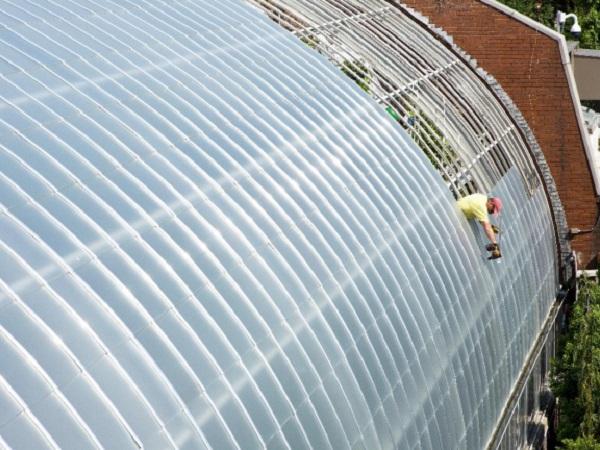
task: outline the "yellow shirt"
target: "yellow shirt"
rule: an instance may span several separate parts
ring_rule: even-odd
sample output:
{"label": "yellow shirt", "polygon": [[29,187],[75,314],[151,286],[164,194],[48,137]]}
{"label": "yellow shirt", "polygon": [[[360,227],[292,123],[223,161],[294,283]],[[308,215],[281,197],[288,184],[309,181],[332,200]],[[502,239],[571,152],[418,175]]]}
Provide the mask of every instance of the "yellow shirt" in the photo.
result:
{"label": "yellow shirt", "polygon": [[489,221],[486,203],[487,203],[487,196],[483,194],[473,194],[462,198],[457,201],[458,206],[463,212],[468,219],[475,219],[481,222],[489,222]]}

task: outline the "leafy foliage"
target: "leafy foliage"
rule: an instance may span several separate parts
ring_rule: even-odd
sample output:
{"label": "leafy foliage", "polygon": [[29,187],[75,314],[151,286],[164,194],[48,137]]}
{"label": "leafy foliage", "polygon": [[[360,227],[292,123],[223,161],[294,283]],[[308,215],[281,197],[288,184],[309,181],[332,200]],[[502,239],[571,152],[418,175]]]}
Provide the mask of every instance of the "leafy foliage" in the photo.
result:
{"label": "leafy foliage", "polygon": [[557,437],[568,450],[600,450],[600,370],[600,286],[588,282],[581,285],[579,298],[572,310],[569,330],[561,342],[561,354],[554,363],[552,389],[559,400],[560,421]]}
{"label": "leafy foliage", "polygon": [[587,437],[580,437],[575,440],[568,439],[563,442],[565,450],[600,450],[600,442],[593,438]]}
{"label": "leafy foliage", "polygon": [[[529,17],[553,29],[556,11],[561,10],[567,13],[574,13],[577,17],[582,30],[579,40],[579,48],[600,49],[600,0],[566,0],[560,1],[556,0],[552,1],[532,0],[499,0],[503,3]],[[574,39],[567,30],[564,35],[568,39]],[[569,29],[572,22],[569,21],[566,28]]]}
{"label": "leafy foliage", "polygon": [[499,0],[504,4],[518,11],[522,14],[527,16],[534,20],[547,26],[553,29],[556,9],[562,9],[556,4],[561,2],[543,1],[521,0]]}
{"label": "leafy foliage", "polygon": [[389,115],[407,130],[413,139],[425,153],[434,167],[442,174],[447,181],[450,181],[448,176],[453,176],[461,165],[461,161],[442,131],[436,124],[436,121],[428,116],[426,112],[418,106],[414,99],[407,95],[396,95],[393,101],[394,105],[389,105],[385,108]]}
{"label": "leafy foliage", "polygon": [[360,62],[356,61],[344,60],[341,67],[342,72],[352,79],[364,92],[369,93],[370,88],[369,86],[371,79],[368,68]]}
{"label": "leafy foliage", "polygon": [[582,29],[581,36],[579,40],[579,46],[583,48],[600,49],[600,0],[582,0],[572,3],[576,4],[569,11],[577,15],[579,23]]}
{"label": "leafy foliage", "polygon": [[314,49],[318,50],[318,46],[320,45],[320,41],[319,40],[315,35],[311,34],[310,34],[300,38],[301,41],[311,48]]}

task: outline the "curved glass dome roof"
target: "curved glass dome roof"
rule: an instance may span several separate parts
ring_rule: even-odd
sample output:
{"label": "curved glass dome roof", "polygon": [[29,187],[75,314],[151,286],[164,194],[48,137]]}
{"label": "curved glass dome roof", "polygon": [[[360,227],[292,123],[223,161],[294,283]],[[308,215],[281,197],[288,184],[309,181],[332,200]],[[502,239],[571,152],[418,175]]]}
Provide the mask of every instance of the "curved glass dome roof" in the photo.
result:
{"label": "curved glass dome roof", "polygon": [[381,0],[250,0],[255,4],[263,8],[270,18],[295,34],[307,45],[324,55],[386,109],[397,122],[408,131],[443,177],[457,198],[471,192],[490,191],[510,167],[515,167],[520,173],[529,190],[533,191],[540,181],[521,129],[508,115],[505,107],[486,83],[467,64],[477,64],[466,56],[450,51],[439,41],[450,38],[438,32],[422,32],[428,26],[424,19],[412,16],[404,6]]}
{"label": "curved glass dome roof", "polygon": [[[524,181],[522,169],[513,164],[486,180],[504,200],[502,259],[489,263],[482,252],[482,232],[458,213],[448,181],[395,119],[323,56],[274,23],[258,9],[236,0],[198,1],[1,1],[0,29],[0,445],[21,448],[332,448],[481,448],[487,442],[555,294],[557,281],[554,235],[549,207],[542,189]],[[448,50],[434,43],[419,49],[441,54]],[[428,32],[406,21],[415,37]]]}

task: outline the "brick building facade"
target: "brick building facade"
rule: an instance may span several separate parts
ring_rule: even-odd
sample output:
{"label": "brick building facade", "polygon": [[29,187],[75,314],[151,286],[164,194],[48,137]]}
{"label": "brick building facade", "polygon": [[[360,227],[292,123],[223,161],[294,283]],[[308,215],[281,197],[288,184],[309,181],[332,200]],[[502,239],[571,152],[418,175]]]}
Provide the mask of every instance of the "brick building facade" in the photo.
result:
{"label": "brick building facade", "polygon": [[[561,42],[554,37],[537,29],[526,21],[517,19],[504,10],[481,0],[401,0],[407,5],[427,16],[432,23],[443,29],[453,37],[454,42],[477,60],[479,66],[495,77],[523,114],[543,151],[555,181],[570,227],[588,231],[594,227],[598,214],[598,203],[592,175],[566,72],[571,69],[563,65],[560,49]],[[596,267],[600,245],[600,234],[597,229],[593,232],[579,234],[572,240],[572,247],[577,253],[579,268]]]}

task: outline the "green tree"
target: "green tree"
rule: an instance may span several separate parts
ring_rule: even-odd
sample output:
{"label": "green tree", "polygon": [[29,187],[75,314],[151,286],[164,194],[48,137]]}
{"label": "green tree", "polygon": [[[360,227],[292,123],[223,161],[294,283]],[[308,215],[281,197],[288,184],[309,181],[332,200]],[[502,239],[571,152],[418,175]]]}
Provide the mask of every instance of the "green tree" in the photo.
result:
{"label": "green tree", "polygon": [[371,76],[367,67],[358,61],[344,60],[341,66],[341,71],[345,74],[358,84],[358,85],[364,92],[369,93],[370,88]]}
{"label": "green tree", "polygon": [[[579,39],[579,45],[581,48],[600,49],[600,0],[565,0],[561,1],[535,0],[501,0],[501,2],[529,17],[553,29],[557,10],[575,14],[582,29],[581,35]],[[567,31],[565,31],[565,37],[571,41],[575,38]],[[567,23],[566,30],[570,29],[571,21]]]}
{"label": "green tree", "polygon": [[565,450],[600,450],[600,442],[593,438],[585,438],[581,437],[574,440],[568,439],[562,442]]}
{"label": "green tree", "polygon": [[558,399],[560,417],[557,437],[568,450],[600,450],[600,370],[600,285],[589,283],[581,285],[579,297],[571,313],[569,330],[560,346],[561,352],[554,364],[553,373],[552,389]]}
{"label": "green tree", "polygon": [[578,16],[579,23],[582,29],[579,45],[581,48],[600,49],[600,0],[590,0],[576,2],[580,4],[580,5],[575,6],[572,11]]}
{"label": "green tree", "polygon": [[520,0],[500,0],[501,2],[538,22],[552,28],[554,27],[554,20],[557,9],[562,9],[555,4],[560,2],[544,1]]}

